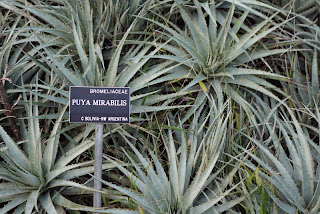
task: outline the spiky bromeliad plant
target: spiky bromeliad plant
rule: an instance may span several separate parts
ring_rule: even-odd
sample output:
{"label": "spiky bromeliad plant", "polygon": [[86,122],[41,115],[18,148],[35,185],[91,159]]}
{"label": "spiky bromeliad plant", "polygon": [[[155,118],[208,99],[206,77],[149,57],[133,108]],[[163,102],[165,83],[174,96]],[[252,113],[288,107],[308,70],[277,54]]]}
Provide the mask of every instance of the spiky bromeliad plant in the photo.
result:
{"label": "spiky bromeliad plant", "polygon": [[[33,39],[28,40],[33,49],[26,55],[45,73],[45,77],[38,77],[43,80],[42,85],[38,85],[44,92],[36,94],[45,102],[55,102],[66,105],[68,101],[68,86],[74,85],[79,86],[95,85],[96,86],[119,87],[130,86],[132,113],[143,113],[175,108],[180,106],[171,106],[166,102],[169,98],[171,101],[189,93],[185,92],[170,93],[166,91],[159,95],[159,85],[176,78],[168,74],[175,73],[177,68],[173,61],[151,61],[149,58],[161,50],[164,44],[154,47],[160,37],[144,36],[138,36],[133,38],[140,40],[139,44],[126,43],[127,38],[132,38],[135,34],[129,34],[134,30],[139,30],[140,19],[130,17],[131,22],[126,22],[123,16],[118,21],[114,20],[115,26],[109,26],[108,20],[118,16],[111,2],[118,2],[114,5],[121,5],[120,1],[108,1],[108,4],[100,3],[103,1],[64,1],[59,1],[58,7],[41,1],[41,6],[31,3],[22,3],[18,1],[2,1],[0,5],[18,12],[22,9],[26,10],[31,17],[41,17],[46,13],[50,14],[41,21],[48,27],[38,27],[38,22],[31,23],[26,33]],[[132,1],[135,6],[139,5],[133,11],[143,17],[153,1]],[[119,29],[124,28],[122,22],[127,23],[127,31],[119,36]],[[133,10],[128,4],[127,11],[123,8],[119,10],[126,14],[128,9]],[[101,7],[106,13],[100,14]],[[110,45],[109,37],[111,33],[112,41]],[[95,11],[95,15],[91,14],[90,10]],[[147,44],[151,40],[153,44]],[[108,31],[108,36],[104,33]]]}
{"label": "spiky bromeliad plant", "polygon": [[[233,178],[239,167],[237,164],[228,172],[224,174],[227,164],[223,165],[219,165],[219,159],[228,140],[228,119],[230,114],[228,104],[227,104],[216,114],[212,112],[213,108],[209,108],[202,106],[205,110],[196,112],[192,124],[187,131],[183,130],[182,125],[172,126],[175,131],[175,134],[170,127],[167,132],[162,129],[162,138],[165,150],[165,155],[160,151],[151,151],[150,149],[145,153],[142,152],[124,136],[124,138],[132,150],[123,150],[132,165],[132,168],[126,168],[121,165],[121,161],[110,157],[105,157],[110,161],[127,177],[132,181],[132,189],[127,188],[113,184],[112,182],[102,181],[105,184],[127,195],[141,207],[144,213],[152,213],[156,214],[165,213],[175,214],[194,213],[220,213],[230,209],[244,199],[243,195],[232,200],[228,199],[228,195],[238,186],[233,183]],[[161,145],[158,140],[157,145]]]}
{"label": "spiky bromeliad plant", "polygon": [[[272,212],[287,213],[291,214],[300,213],[318,213],[320,209],[320,171],[319,157],[320,159],[319,135],[320,113],[318,107],[311,109],[306,108],[302,109],[292,109],[286,106],[282,103],[276,104],[274,101],[270,103],[263,100],[257,96],[257,103],[255,104],[256,114],[263,127],[263,135],[259,135],[255,130],[250,136],[248,130],[243,129],[239,134],[249,140],[255,146],[252,149],[241,147],[241,151],[245,151],[249,158],[244,162],[246,166],[256,172],[262,181],[265,182],[264,188],[272,200],[274,205],[269,207]],[[303,123],[304,120],[311,122],[311,124]]]}
{"label": "spiky bromeliad plant", "polygon": [[[0,135],[6,145],[1,148],[0,156],[3,160],[0,165],[0,176],[1,180],[0,187],[0,201],[3,205],[0,211],[1,214],[12,213],[32,213],[35,211],[38,213],[48,213],[52,214],[61,213],[62,208],[110,213],[123,213],[115,209],[98,210],[90,207],[74,203],[63,196],[73,189],[78,189],[90,191],[91,193],[95,190],[88,186],[74,182],[70,179],[79,177],[93,172],[93,161],[74,162],[77,157],[94,145],[94,141],[89,138],[85,139],[75,147],[68,150],[63,154],[59,150],[60,136],[63,132],[60,128],[62,124],[62,116],[67,108],[63,109],[60,116],[56,121],[48,138],[44,140],[42,135],[38,117],[38,107],[30,101],[30,105],[25,106],[28,112],[28,123],[27,127],[22,121],[21,131],[26,140],[22,150],[19,146],[7,133],[1,125],[0,128]],[[113,168],[112,164],[104,164],[103,169]],[[129,209],[125,213],[132,213]]]}
{"label": "spiky bromeliad plant", "polygon": [[[264,58],[289,51],[287,49],[275,46],[277,38],[272,36],[273,32],[291,20],[289,19],[278,23],[274,21],[275,15],[280,12],[268,5],[257,1],[248,1],[245,3],[238,1],[217,1],[200,3],[196,0],[191,5],[177,0],[173,6],[184,21],[184,25],[178,25],[163,17],[166,24],[153,20],[146,19],[160,27],[159,34],[163,35],[163,39],[170,42],[163,47],[163,53],[153,57],[171,60],[181,64],[179,72],[171,74],[178,80],[183,79],[183,87],[181,92],[197,88],[204,91],[197,96],[193,106],[182,121],[186,121],[201,104],[207,101],[206,93],[209,93],[216,97],[217,102],[222,103],[225,95],[231,98],[243,108],[253,118],[249,105],[250,101],[244,97],[247,90],[257,91],[269,96],[275,97],[272,92],[276,92],[280,94],[285,95],[281,90],[266,80],[288,81],[287,77],[275,74],[271,67],[266,66],[267,69],[260,69],[254,64],[259,60],[265,62]],[[274,12],[271,16],[266,16],[263,11],[259,11],[258,7],[265,7]],[[252,28],[249,20],[259,20]],[[181,27],[185,25],[185,29]]]}

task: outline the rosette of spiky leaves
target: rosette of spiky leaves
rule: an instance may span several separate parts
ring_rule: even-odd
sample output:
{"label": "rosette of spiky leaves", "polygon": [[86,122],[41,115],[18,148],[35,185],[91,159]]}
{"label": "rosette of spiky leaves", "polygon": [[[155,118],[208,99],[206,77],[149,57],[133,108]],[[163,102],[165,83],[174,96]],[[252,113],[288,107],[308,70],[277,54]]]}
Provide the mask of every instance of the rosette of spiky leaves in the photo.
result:
{"label": "rosette of spiky leaves", "polygon": [[[246,152],[249,158],[244,162],[246,166],[256,173],[261,180],[265,190],[268,194],[276,206],[272,206],[274,213],[278,210],[287,213],[318,213],[320,209],[319,168],[320,148],[318,144],[320,113],[318,108],[311,110],[307,108],[293,109],[289,108],[282,102],[278,104],[274,101],[269,101],[263,100],[258,96],[256,96],[257,103],[251,107],[256,109],[255,114],[262,125],[260,131],[264,131],[262,136],[257,130],[251,130],[247,128],[241,130],[239,135],[246,138],[253,144],[255,148],[248,148],[240,147],[242,151]],[[301,122],[306,116],[312,125]]]}
{"label": "rosette of spiky leaves", "polygon": [[[32,60],[42,71],[46,73],[46,78],[39,77],[44,84],[37,86],[44,90],[42,94],[38,93],[38,96],[43,98],[42,102],[50,101],[66,105],[68,101],[68,86],[74,85],[79,86],[96,86],[121,87],[130,86],[132,107],[130,112],[135,113],[158,111],[180,107],[168,105],[168,100],[172,101],[190,92],[184,92],[170,93],[163,91],[162,95],[158,95],[159,89],[159,85],[174,79],[176,77],[167,74],[175,73],[178,66],[171,61],[150,61],[149,57],[155,55],[165,44],[154,47],[159,38],[155,38],[153,44],[146,44],[144,40],[149,41],[154,40],[152,36],[143,37],[143,41],[136,45],[129,44],[127,50],[124,55],[125,42],[130,33],[139,23],[139,18],[135,18],[133,22],[128,28],[127,32],[122,36],[120,41],[115,40],[112,48],[107,47],[105,43],[106,39],[100,29],[104,29],[104,26],[95,26],[95,18],[92,14],[84,13],[89,8],[77,6],[77,1],[70,3],[63,1],[66,5],[57,7],[46,6],[38,7],[25,5],[23,8],[30,11],[31,14],[39,15],[46,11],[57,19],[58,17],[62,20],[64,11],[71,7],[79,7],[81,14],[70,12],[67,17],[70,22],[67,30],[72,38],[61,47],[60,43],[63,36],[53,34],[55,38],[49,41],[42,38],[42,34],[35,34],[34,36],[40,45],[34,45],[35,55],[28,54]],[[147,1],[140,10],[139,16],[143,16],[151,1]],[[52,17],[46,21],[52,21],[51,26],[56,22]],[[12,3],[6,2],[2,4],[10,5]],[[84,31],[82,25],[87,26]],[[82,19],[88,23],[82,23]],[[61,26],[64,22],[58,22]],[[90,8],[90,4],[85,6]],[[62,14],[57,15],[58,11]]]}
{"label": "rosette of spiky leaves", "polygon": [[[201,107],[207,110],[195,112],[195,116],[188,130],[183,130],[182,124],[176,125],[168,125],[168,131],[162,130],[162,138],[166,153],[164,154],[160,151],[155,152],[149,149],[145,154],[124,136],[124,138],[132,150],[123,150],[132,165],[131,169],[120,166],[121,161],[105,157],[110,161],[126,176],[131,180],[134,189],[125,188],[106,181],[101,181],[105,184],[129,196],[133,200],[147,213],[221,213],[229,209],[237,204],[245,198],[243,197],[237,197],[232,200],[227,200],[227,196],[238,186],[233,183],[233,178],[239,167],[237,164],[227,173],[224,175],[227,164],[219,166],[219,159],[223,153],[223,149],[227,141],[228,123],[230,113],[228,103],[215,115],[213,108]],[[159,139],[155,144],[159,145]],[[223,173],[224,177],[220,177]]]}
{"label": "rosette of spiky leaves", "polygon": [[[69,86],[90,86],[94,85],[98,86],[115,87],[130,87],[131,113],[136,113],[153,112],[170,109],[178,108],[183,106],[170,105],[174,100],[191,92],[188,91],[176,92],[168,92],[163,89],[163,96],[158,93],[161,89],[159,86],[163,85],[168,81],[176,79],[174,73],[180,70],[179,65],[174,65],[174,61],[150,62],[149,58],[157,53],[164,45],[163,44],[154,49],[153,45],[149,44],[146,45],[142,43],[134,46],[127,52],[125,56],[121,56],[121,51],[131,28],[128,29],[108,63],[108,67],[104,70],[105,61],[101,60],[100,55],[94,49],[100,48],[91,41],[90,48],[94,51],[90,51],[88,64],[78,67],[77,62],[70,57],[62,54],[57,50],[50,48],[46,48],[43,42],[44,53],[39,52],[41,59],[32,58],[39,66],[43,70],[51,76],[48,82],[43,81],[37,86],[43,90],[43,93],[35,92],[39,97],[43,98],[43,102],[49,101],[65,105],[68,103],[69,93]],[[85,68],[85,73],[81,74],[79,71]],[[10,90],[9,93],[16,92],[18,90]]]}
{"label": "rosette of spiky leaves", "polygon": [[[0,164],[0,176],[2,180],[0,187],[0,201],[2,205],[0,213],[32,213],[36,211],[39,213],[59,213],[57,210],[61,207],[76,210],[82,210],[99,212],[118,213],[116,209],[104,210],[97,210],[93,208],[74,203],[62,195],[67,194],[72,189],[78,189],[90,191],[91,193],[95,190],[88,186],[72,181],[72,178],[76,178],[94,172],[93,161],[78,162],[78,163],[73,162],[78,156],[90,148],[94,145],[94,141],[88,138],[78,145],[73,148],[66,150],[64,154],[60,154],[59,149],[59,140],[61,133],[62,117],[67,107],[62,110],[59,118],[57,119],[47,140],[41,139],[43,138],[39,124],[37,106],[33,105],[30,97],[30,105],[25,106],[28,113],[28,126],[21,122],[21,131],[26,141],[21,149],[17,143],[9,136],[2,126],[0,126],[0,135],[6,145],[1,148],[0,156],[3,160]],[[103,164],[104,169],[113,168],[113,164]],[[34,102],[38,102],[36,97]]]}
{"label": "rosette of spiky leaves", "polygon": [[[123,23],[128,28],[133,21],[133,18],[127,19],[123,17],[119,17],[121,12],[125,14],[131,9],[135,11],[140,5],[139,1],[134,1],[134,4],[127,8],[123,8],[126,4],[110,1],[106,2],[102,1],[70,1],[65,0],[61,1],[39,1],[36,3],[32,1],[27,1],[23,2],[17,1],[1,1],[0,6],[11,10],[29,20],[28,27],[19,30],[20,35],[25,38],[14,42],[15,46],[19,44],[29,42],[28,47],[25,51],[27,56],[38,59],[41,55],[43,46],[47,48],[52,47],[58,48],[58,53],[66,55],[74,60],[77,65],[79,60],[82,66],[78,71],[83,74],[89,76],[89,83],[94,84],[95,69],[91,66],[95,63],[94,59],[89,55],[92,51],[98,55],[99,59],[103,61],[103,56],[111,55],[116,49],[116,44],[123,32],[119,32]],[[18,70],[16,73],[21,74]],[[24,47],[20,48],[20,52]],[[92,47],[91,43],[95,44]]]}
{"label": "rosette of spiky leaves", "polygon": [[[274,18],[280,12],[275,9],[273,14],[269,16],[264,15],[262,12],[254,8],[265,7],[272,11],[271,6],[255,1],[249,1],[248,5],[238,1],[219,1],[200,3],[196,0],[193,0],[194,5],[184,5],[179,1],[175,1],[184,23],[182,27],[162,17],[161,18],[165,19],[166,25],[154,20],[146,19],[162,28],[158,32],[170,41],[169,44],[163,47],[167,54],[162,54],[156,57],[172,60],[182,64],[181,71],[174,74],[177,80],[183,79],[184,86],[181,91],[185,91],[197,87],[208,93],[212,94],[221,103],[225,93],[248,112],[247,113],[253,118],[249,106],[249,100],[245,100],[243,94],[245,89],[256,91],[275,98],[274,92],[284,94],[281,90],[266,80],[287,81],[287,78],[273,72],[272,68],[265,70],[253,67],[258,59],[264,61],[264,58],[270,56],[286,52],[288,50],[273,46],[277,39],[272,37],[272,33],[291,20],[289,19],[279,23],[274,22]],[[206,95],[197,96],[194,107],[191,108],[188,117],[198,108],[201,103],[206,102]],[[253,27],[249,24],[247,20],[257,20]],[[186,117],[183,121],[189,118]]]}
{"label": "rosette of spiky leaves", "polygon": [[[35,73],[40,77],[49,81],[51,74],[46,73],[44,69],[39,69],[39,65],[36,60],[42,57],[47,51],[41,50],[44,46],[51,51],[50,47],[54,47],[53,51],[65,56],[63,62],[69,64],[74,63],[74,74],[66,73],[67,69],[57,65],[61,71],[57,73],[67,75],[69,80],[74,84],[75,82],[74,78],[76,71],[88,77],[88,84],[94,85],[95,67],[93,66],[97,60],[92,57],[92,52],[98,56],[99,60],[104,61],[110,60],[109,56],[115,52],[117,42],[123,35],[125,30],[130,26],[134,19],[132,16],[128,17],[128,13],[133,14],[141,13],[140,9],[145,1],[139,0],[131,0],[124,3],[120,1],[79,1],[69,1],[65,0],[59,1],[23,1],[0,1],[0,7],[5,8],[13,14],[18,17],[12,27],[7,29],[5,24],[1,29],[4,33],[8,34],[1,49],[0,56],[1,62],[1,72],[7,64],[9,66],[7,77],[11,79],[15,84],[17,80],[23,79],[24,83],[35,82]],[[135,24],[135,28],[141,24],[142,20]],[[98,67],[104,70],[104,63]],[[77,67],[78,61],[81,62],[81,66]],[[22,28],[21,24],[27,25]]]}
{"label": "rosette of spiky leaves", "polygon": [[[129,0],[124,2],[119,0],[106,1],[94,0],[77,0],[73,1],[67,0],[32,1],[6,0],[0,1],[0,6],[23,16],[30,22],[28,30],[31,30],[30,37],[34,34],[40,34],[36,36],[47,41],[54,38],[56,42],[50,45],[59,45],[60,47],[64,47],[74,43],[75,39],[76,39],[72,33],[74,31],[73,26],[75,21],[77,28],[77,30],[80,35],[79,39],[82,43],[85,53],[89,53],[89,48],[90,34],[87,33],[91,31],[94,33],[93,40],[98,43],[106,41],[111,47],[116,42],[132,23],[134,20],[133,14],[137,15],[141,10],[143,5],[150,1],[142,0]],[[143,19],[139,25],[134,26],[137,28],[138,26],[143,27]],[[75,50],[75,46],[73,44],[69,49]],[[92,16],[92,20],[88,19]]]}

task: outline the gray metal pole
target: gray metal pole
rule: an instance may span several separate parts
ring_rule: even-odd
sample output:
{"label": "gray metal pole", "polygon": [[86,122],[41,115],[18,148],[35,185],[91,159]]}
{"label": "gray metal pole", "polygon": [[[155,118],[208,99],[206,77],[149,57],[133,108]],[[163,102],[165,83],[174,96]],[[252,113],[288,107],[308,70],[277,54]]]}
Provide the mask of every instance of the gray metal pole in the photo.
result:
{"label": "gray metal pole", "polygon": [[[103,125],[102,123],[98,123],[96,124],[95,139],[95,151],[94,156],[95,160],[94,165],[94,174],[96,178],[102,179],[102,168],[103,140]],[[94,207],[101,207],[101,193],[99,192],[94,192],[94,194],[93,203]],[[101,191],[101,183],[99,180],[95,179],[94,180],[94,189]]]}

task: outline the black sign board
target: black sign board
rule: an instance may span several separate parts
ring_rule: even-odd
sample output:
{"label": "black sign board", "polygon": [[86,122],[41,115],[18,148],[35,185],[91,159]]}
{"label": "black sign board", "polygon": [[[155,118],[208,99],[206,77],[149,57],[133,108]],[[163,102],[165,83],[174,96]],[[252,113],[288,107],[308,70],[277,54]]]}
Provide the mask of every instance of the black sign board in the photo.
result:
{"label": "black sign board", "polygon": [[130,92],[128,87],[91,87],[75,86],[71,86],[69,92],[70,90],[69,107],[69,119],[70,123],[130,123]]}

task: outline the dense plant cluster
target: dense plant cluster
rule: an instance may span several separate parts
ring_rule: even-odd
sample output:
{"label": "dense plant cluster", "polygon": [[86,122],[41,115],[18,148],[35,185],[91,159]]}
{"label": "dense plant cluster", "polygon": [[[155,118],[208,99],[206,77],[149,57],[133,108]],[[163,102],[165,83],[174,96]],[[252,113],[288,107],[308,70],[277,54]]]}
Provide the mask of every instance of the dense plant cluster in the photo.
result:
{"label": "dense plant cluster", "polygon": [[[319,82],[320,44],[320,0],[28,0],[0,0],[0,7],[0,159],[0,213],[130,213],[170,214],[253,213],[320,213],[320,86]],[[92,203],[94,172],[93,162],[94,124],[69,124],[69,86],[130,87],[131,124],[104,125],[104,151],[102,189],[103,208],[94,208]]]}

